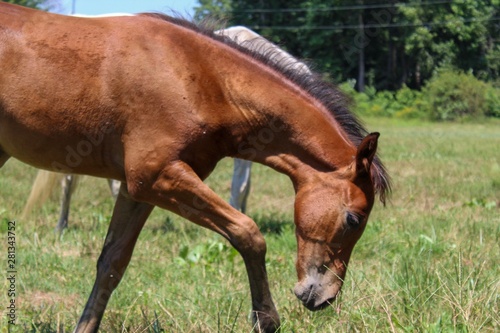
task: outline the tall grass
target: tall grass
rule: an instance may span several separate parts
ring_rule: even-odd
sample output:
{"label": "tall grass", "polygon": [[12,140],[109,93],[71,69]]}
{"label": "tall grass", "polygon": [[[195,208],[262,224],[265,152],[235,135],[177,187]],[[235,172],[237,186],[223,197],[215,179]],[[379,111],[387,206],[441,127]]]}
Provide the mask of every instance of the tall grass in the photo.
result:
{"label": "tall grass", "polygon": [[[249,204],[249,214],[262,228],[268,243],[267,264],[272,292],[282,319],[282,332],[498,332],[500,328],[500,279],[500,209],[500,123],[470,124],[434,124],[415,122],[399,122],[385,119],[369,121],[369,128],[381,132],[380,150],[395,183],[392,199],[386,208],[376,205],[364,235],[355,248],[341,296],[331,308],[313,313],[304,308],[292,293],[296,279],[294,261],[296,248],[292,213],[293,189],[287,178],[259,165],[253,166],[253,187]],[[241,258],[222,238],[158,208],[147,223],[138,241],[132,261],[122,282],[113,295],[101,326],[101,332],[250,332],[248,283]],[[87,178],[74,196],[69,228],[59,239],[53,230],[59,213],[57,200],[34,213],[29,220],[17,220],[16,236],[18,325],[8,327],[6,319],[7,294],[1,291],[1,332],[72,332],[92,287],[96,263],[106,231],[113,203],[104,180]],[[7,263],[6,222],[19,218],[36,170],[10,160],[0,172],[0,214],[5,268]],[[228,197],[232,167],[231,160],[224,160],[206,182],[224,197]]]}

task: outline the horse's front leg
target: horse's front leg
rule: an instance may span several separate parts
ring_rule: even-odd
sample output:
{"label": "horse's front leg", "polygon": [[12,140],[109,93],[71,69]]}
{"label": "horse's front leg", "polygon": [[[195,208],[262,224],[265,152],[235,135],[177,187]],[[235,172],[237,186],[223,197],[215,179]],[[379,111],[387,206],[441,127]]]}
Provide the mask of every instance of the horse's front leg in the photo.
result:
{"label": "horse's front leg", "polygon": [[117,198],[104,246],[97,264],[97,274],[94,286],[91,294],[88,300],[75,332],[80,333],[84,333],[97,332],[101,320],[108,301],[113,291],[121,280],[132,255],[133,249],[140,232],[145,222],[152,210],[154,206],[144,203],[140,203],[132,200],[128,195],[126,191],[126,184],[123,184]]}
{"label": "horse's front leg", "polygon": [[[258,332],[276,332],[280,325],[279,317],[272,299],[269,287],[265,264],[266,244],[263,236],[254,221],[232,207],[211,190],[195,173],[188,165],[182,162],[176,162],[166,168],[147,187],[147,177],[140,177],[136,179],[128,179],[129,185],[129,190],[137,196],[137,200],[147,202],[174,212],[197,224],[210,229],[222,235],[239,251],[245,263],[250,284],[254,322]],[[132,184],[140,184],[134,191]]]}

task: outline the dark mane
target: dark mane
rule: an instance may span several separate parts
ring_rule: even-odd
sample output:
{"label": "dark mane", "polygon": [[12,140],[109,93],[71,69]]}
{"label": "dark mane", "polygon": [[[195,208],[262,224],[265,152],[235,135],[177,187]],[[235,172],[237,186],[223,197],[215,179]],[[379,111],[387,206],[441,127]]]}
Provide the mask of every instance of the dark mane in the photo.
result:
{"label": "dark mane", "polygon": [[[300,62],[293,58],[276,61],[274,55],[277,51],[272,49],[270,50],[256,50],[250,47],[251,43],[239,44],[227,37],[218,35],[214,33],[214,24],[209,22],[205,22],[198,24],[192,22],[181,18],[172,17],[159,13],[144,13],[139,15],[148,16],[162,20],[190,29],[231,46],[269,66],[280,73],[300,87],[325,106],[348,135],[353,144],[358,146],[362,140],[368,133],[357,117],[348,110],[351,105],[351,99],[334,85],[326,81],[318,74],[299,71],[295,65]],[[385,204],[386,198],[391,189],[390,178],[383,164],[377,156],[373,160],[372,177],[375,190],[379,195],[381,201]]]}

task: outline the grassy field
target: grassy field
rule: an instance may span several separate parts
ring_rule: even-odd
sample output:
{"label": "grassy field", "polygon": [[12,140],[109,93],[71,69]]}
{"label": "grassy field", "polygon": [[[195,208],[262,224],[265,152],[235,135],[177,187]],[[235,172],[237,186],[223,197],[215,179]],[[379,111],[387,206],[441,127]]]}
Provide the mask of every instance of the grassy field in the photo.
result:
{"label": "grassy field", "polygon": [[[375,207],[366,230],[354,251],[342,295],[332,307],[320,312],[311,313],[301,305],[292,292],[296,279],[294,264],[296,248],[292,215],[293,189],[287,178],[261,166],[254,165],[249,213],[263,229],[268,243],[267,263],[272,292],[282,319],[283,332],[500,332],[500,122],[477,124],[436,124],[379,119],[368,121],[369,129],[382,132],[379,148],[395,184],[392,198],[385,209],[379,204]],[[101,326],[101,332],[252,332],[249,320],[250,298],[244,265],[237,253],[221,238],[167,212],[156,209],[141,234],[132,261],[122,282],[113,295]],[[20,213],[37,171],[16,161],[9,161],[0,172],[1,266],[6,276],[8,251],[7,222],[16,219],[16,326],[7,325],[9,280],[4,279],[0,298],[1,332],[72,332],[92,287],[96,263],[106,231],[113,203],[104,180],[86,178],[74,196],[69,228],[60,239],[53,233],[59,212],[57,200],[39,209],[27,220],[20,219]],[[228,198],[232,166],[231,160],[223,160],[207,182],[224,198]]]}

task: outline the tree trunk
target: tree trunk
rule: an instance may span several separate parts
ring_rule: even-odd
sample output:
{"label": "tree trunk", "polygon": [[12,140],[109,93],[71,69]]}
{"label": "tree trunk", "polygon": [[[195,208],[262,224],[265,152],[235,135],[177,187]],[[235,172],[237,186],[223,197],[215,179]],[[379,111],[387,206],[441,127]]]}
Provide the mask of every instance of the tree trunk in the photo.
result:
{"label": "tree trunk", "polygon": [[360,47],[359,51],[358,66],[358,73],[357,88],[359,92],[364,92],[365,88],[365,35],[363,19],[363,13],[361,10],[358,17],[359,19]]}
{"label": "tree trunk", "polygon": [[417,59],[417,61],[415,71],[415,80],[416,88],[419,89],[421,88],[421,70],[420,65],[418,61]]}
{"label": "tree trunk", "polygon": [[408,76],[408,70],[406,62],[406,55],[404,51],[404,49],[401,53],[400,51],[401,59],[401,66],[402,70],[401,75],[401,79],[399,83],[399,86],[401,86],[406,83]]}

